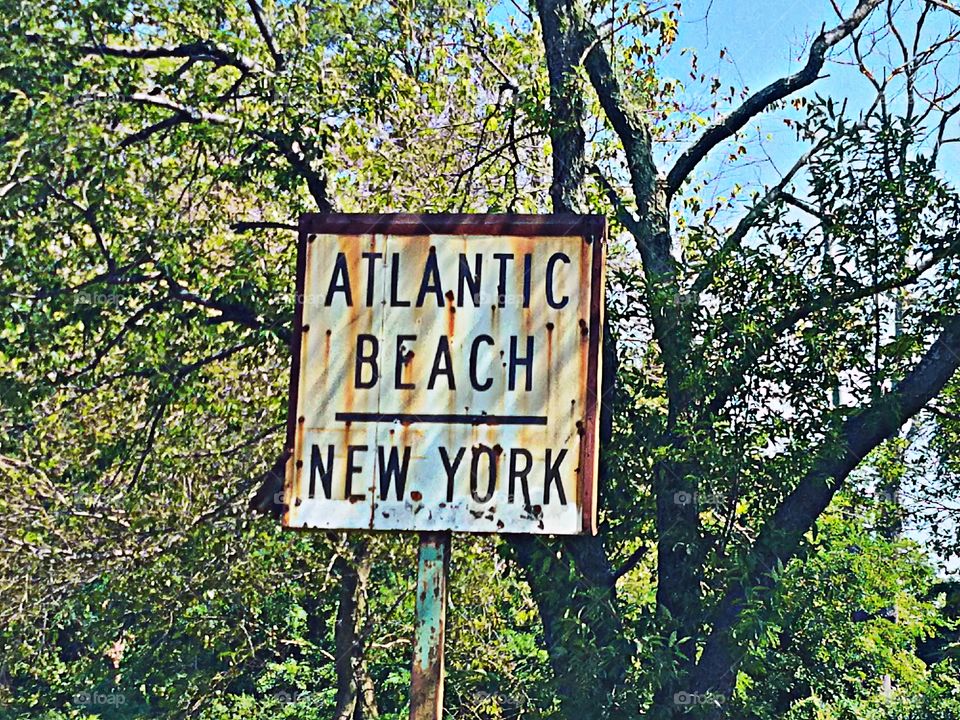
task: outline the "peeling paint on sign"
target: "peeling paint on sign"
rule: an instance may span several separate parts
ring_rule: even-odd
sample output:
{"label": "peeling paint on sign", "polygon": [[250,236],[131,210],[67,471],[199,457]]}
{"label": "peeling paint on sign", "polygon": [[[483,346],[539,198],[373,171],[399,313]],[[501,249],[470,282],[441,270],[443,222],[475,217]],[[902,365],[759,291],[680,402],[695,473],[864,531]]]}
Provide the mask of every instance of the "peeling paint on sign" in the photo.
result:
{"label": "peeling paint on sign", "polygon": [[297,301],[288,439],[285,526],[303,528],[576,534],[595,532],[598,405],[603,300],[604,220],[597,216],[438,215],[308,215],[301,218]]}

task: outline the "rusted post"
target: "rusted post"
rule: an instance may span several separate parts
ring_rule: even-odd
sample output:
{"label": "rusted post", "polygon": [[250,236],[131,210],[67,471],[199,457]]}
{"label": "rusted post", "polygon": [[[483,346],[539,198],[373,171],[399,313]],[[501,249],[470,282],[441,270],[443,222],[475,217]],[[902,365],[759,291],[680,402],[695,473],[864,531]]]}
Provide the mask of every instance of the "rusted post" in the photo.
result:
{"label": "rusted post", "polygon": [[414,647],[411,680],[410,720],[441,720],[443,700],[445,616],[451,533],[447,532],[425,532],[420,534],[418,561],[418,573],[415,609]]}

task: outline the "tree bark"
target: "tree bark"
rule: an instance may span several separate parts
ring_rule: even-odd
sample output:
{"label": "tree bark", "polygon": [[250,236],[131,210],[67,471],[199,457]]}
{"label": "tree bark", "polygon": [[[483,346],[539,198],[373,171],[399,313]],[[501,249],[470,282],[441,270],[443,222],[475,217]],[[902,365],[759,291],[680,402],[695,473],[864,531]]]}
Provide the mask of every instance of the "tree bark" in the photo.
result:
{"label": "tree bark", "polygon": [[338,554],[334,562],[334,567],[341,580],[338,610],[335,625],[335,669],[337,681],[335,720],[359,720],[378,717],[372,680],[367,673],[364,657],[364,642],[362,621],[366,614],[366,587],[371,568],[371,561],[365,537],[350,543],[351,557]]}
{"label": "tree bark", "polygon": [[537,0],[536,6],[540,18],[550,85],[552,166],[553,174],[550,191],[554,212],[577,212],[581,210],[585,172],[585,136],[582,126],[584,114],[584,102],[577,80],[576,69],[580,63],[581,42],[570,3],[563,0]]}

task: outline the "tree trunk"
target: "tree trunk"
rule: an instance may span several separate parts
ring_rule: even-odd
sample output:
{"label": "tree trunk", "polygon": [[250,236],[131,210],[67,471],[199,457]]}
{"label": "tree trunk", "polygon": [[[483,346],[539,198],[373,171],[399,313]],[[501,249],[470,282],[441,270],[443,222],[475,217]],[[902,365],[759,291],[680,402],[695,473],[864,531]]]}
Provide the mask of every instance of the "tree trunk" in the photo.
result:
{"label": "tree trunk", "polygon": [[333,565],[341,580],[339,603],[335,626],[335,667],[337,682],[335,720],[359,720],[378,717],[373,684],[366,670],[363,654],[364,642],[362,623],[366,613],[366,585],[370,574],[371,562],[366,539],[362,538],[350,542],[351,556],[337,555]]}

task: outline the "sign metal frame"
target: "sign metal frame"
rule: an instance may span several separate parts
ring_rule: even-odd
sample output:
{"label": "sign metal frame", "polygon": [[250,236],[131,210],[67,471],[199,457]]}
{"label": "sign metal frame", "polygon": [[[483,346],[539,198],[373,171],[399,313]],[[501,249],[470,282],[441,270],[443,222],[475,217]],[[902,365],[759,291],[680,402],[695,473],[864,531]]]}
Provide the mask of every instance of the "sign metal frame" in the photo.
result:
{"label": "sign metal frame", "polygon": [[[524,237],[579,237],[589,246],[590,272],[589,303],[588,352],[583,433],[580,438],[578,500],[581,510],[581,534],[596,534],[599,412],[600,408],[601,343],[603,334],[606,221],[603,216],[568,214],[538,215],[503,214],[328,214],[310,213],[300,217],[296,277],[296,306],[291,344],[292,353],[286,446],[288,462],[291,466],[299,432],[303,432],[302,419],[297,417],[300,391],[301,367],[304,339],[304,299],[308,243],[317,235],[366,235],[373,234],[411,236],[446,235]],[[284,496],[296,502],[295,485],[296,468],[287,467]],[[290,506],[285,506],[283,523],[286,528],[290,519]],[[372,531],[392,531],[373,527]]]}

